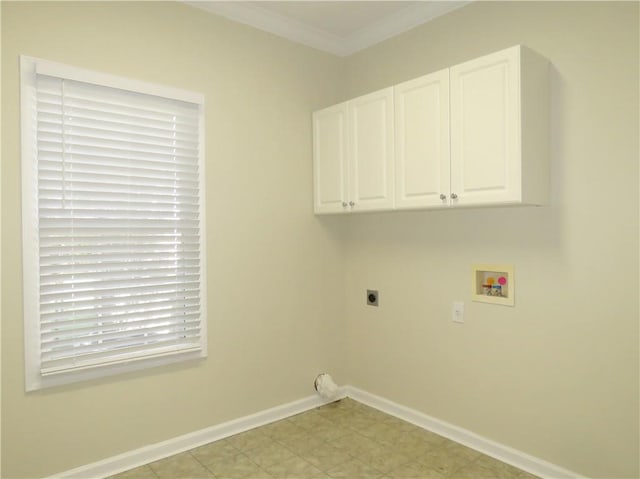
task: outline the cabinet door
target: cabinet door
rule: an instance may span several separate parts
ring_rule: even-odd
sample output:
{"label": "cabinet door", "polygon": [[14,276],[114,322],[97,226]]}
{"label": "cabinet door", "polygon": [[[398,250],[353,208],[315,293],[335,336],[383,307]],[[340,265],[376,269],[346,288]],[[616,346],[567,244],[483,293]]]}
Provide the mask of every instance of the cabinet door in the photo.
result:
{"label": "cabinet door", "polygon": [[350,195],[349,200],[353,211],[368,211],[392,209],[394,200],[393,192],[394,182],[394,143],[393,120],[393,87],[385,89],[349,101],[350,173],[349,171]]}
{"label": "cabinet door", "polygon": [[451,119],[451,187],[452,205],[461,205],[517,203],[521,200],[520,113],[520,47],[514,47],[455,66],[450,69]]}
{"label": "cabinet door", "polygon": [[315,214],[330,213],[349,213],[347,196],[348,174],[347,158],[348,154],[347,141],[347,103],[343,103],[313,113],[313,156],[314,178],[314,210]]}
{"label": "cabinet door", "polygon": [[449,133],[449,70],[446,69],[396,86],[394,91],[396,164],[395,177],[395,208],[421,208],[444,207],[449,206],[450,182]]}

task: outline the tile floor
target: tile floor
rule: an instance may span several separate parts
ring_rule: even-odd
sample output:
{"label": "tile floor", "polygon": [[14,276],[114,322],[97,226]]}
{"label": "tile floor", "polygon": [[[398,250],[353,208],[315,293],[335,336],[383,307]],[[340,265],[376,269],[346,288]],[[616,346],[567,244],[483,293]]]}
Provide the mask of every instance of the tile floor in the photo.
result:
{"label": "tile floor", "polygon": [[466,479],[536,479],[534,476],[468,448],[347,398],[337,402],[176,455],[114,476],[110,479],[411,479],[441,479],[445,478]]}

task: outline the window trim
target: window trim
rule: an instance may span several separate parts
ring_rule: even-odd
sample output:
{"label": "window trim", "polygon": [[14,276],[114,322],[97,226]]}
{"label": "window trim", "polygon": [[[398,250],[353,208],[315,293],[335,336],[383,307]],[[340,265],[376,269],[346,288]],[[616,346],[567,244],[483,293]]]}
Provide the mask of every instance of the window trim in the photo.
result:
{"label": "window trim", "polygon": [[[180,89],[119,77],[27,56],[20,56],[21,168],[22,180],[23,315],[24,321],[25,391],[29,391],[166,365],[179,362],[206,358],[208,354],[207,315],[207,297],[205,153],[204,95]],[[199,105],[199,148],[198,161],[200,252],[200,325],[201,331],[200,350],[158,355],[141,358],[124,359],[51,375],[42,375],[40,371],[40,346],[39,267],[37,155],[34,139],[36,135],[35,110],[36,74],[42,74],[187,102]]]}

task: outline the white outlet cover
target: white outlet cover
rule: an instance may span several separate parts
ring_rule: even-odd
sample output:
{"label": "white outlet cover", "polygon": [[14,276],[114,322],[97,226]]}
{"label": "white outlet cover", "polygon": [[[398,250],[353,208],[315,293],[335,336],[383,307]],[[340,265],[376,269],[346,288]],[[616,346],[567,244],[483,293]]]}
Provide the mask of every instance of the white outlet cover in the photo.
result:
{"label": "white outlet cover", "polygon": [[452,321],[460,323],[464,323],[464,302],[460,301],[454,301],[453,305],[452,314]]}

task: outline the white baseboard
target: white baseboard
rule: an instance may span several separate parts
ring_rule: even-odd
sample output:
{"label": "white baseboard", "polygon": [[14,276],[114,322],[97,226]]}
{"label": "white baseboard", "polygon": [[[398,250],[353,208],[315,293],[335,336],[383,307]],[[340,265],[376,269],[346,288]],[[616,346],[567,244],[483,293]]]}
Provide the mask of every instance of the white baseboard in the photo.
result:
{"label": "white baseboard", "polygon": [[388,414],[435,433],[520,469],[545,479],[585,479],[583,476],[522,452],[480,436],[472,432],[417,411],[351,386],[345,386],[346,396]]}
{"label": "white baseboard", "polygon": [[[47,479],[74,479],[103,478],[153,462],[212,442],[301,413],[326,404],[319,396],[315,395],[240,418],[151,445],[146,446],[90,464],[49,476]],[[338,397],[344,398],[344,388],[341,388]]]}
{"label": "white baseboard", "polygon": [[[326,404],[319,396],[314,395],[237,419],[158,443],[147,446],[51,476],[46,479],[73,479],[104,478],[146,464],[258,427],[295,415]],[[339,398],[349,397],[364,404],[469,447],[525,471],[546,479],[585,479],[573,472],[480,436],[472,432],[351,386],[345,386],[340,389]]]}

